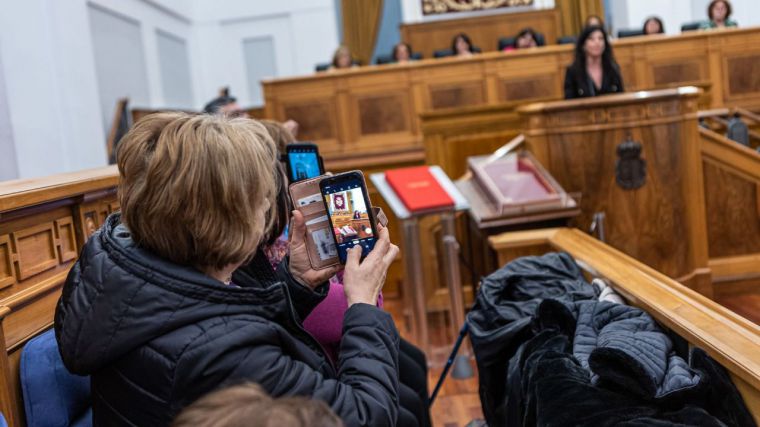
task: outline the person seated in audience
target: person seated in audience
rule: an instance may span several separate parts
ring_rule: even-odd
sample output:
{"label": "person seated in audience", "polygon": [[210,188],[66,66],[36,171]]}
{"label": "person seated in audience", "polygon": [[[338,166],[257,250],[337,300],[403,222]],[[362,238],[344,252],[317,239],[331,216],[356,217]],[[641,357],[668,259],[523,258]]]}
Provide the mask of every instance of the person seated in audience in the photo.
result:
{"label": "person seated in audience", "polygon": [[738,23],[735,21],[730,19],[732,12],[732,6],[728,0],[714,0],[710,2],[707,12],[709,20],[705,21],[700,24],[700,29],[712,29],[719,28],[738,27]]}
{"label": "person seated in audience", "polygon": [[452,43],[451,50],[455,56],[462,57],[467,57],[471,56],[475,53],[471,40],[467,34],[463,33],[459,33],[452,39]]}
{"label": "person seated in audience", "polygon": [[665,33],[664,25],[662,21],[659,17],[653,16],[646,19],[644,23],[642,31],[644,35],[661,34]]}
{"label": "person seated in audience", "polygon": [[264,127],[255,120],[213,115],[191,115],[174,112],[153,114],[137,122],[123,139],[118,152],[120,213],[113,213],[85,244],[66,281],[55,314],[55,332],[62,358],[69,372],[91,376],[94,425],[166,426],[187,405],[222,386],[247,381],[259,383],[271,396],[309,396],[325,401],[347,425],[394,425],[398,416],[398,333],[391,316],[376,306],[388,267],[399,252],[389,241],[388,230],[379,225],[377,245],[360,263],[361,247],[349,250],[343,278],[346,308],[338,360],[334,364],[300,323],[328,295],[328,279],[341,269],[312,270],[306,249],[304,217],[296,211],[291,218],[289,253],[273,271],[260,247],[279,224],[276,180],[279,173],[275,145]]}
{"label": "person seated in audience", "polygon": [[[235,97],[230,96],[226,89],[222,95],[208,102],[202,111],[207,114],[219,114],[231,117],[249,117],[248,112],[240,108]],[[287,131],[291,134],[293,138],[297,138],[299,127],[299,125],[295,120],[289,119],[282,123],[282,124]],[[267,120],[262,120],[262,124],[266,125]]]}
{"label": "person seated in audience", "polygon": [[298,397],[285,397],[273,399],[256,383],[245,383],[240,385],[228,387],[206,395],[184,409],[174,421],[171,427],[344,427],[341,419],[323,402],[312,398]]}
{"label": "person seated in audience", "polygon": [[538,37],[536,32],[531,28],[525,28],[519,32],[515,38],[513,45],[505,47],[504,52],[528,48],[537,47],[538,45]]}
{"label": "person seated in audience", "polygon": [[347,46],[342,45],[336,49],[330,66],[327,71],[333,71],[353,68],[359,66],[353,61],[353,56],[351,52]]}
{"label": "person seated in audience", "polygon": [[411,46],[407,43],[400,42],[395,45],[393,50],[392,57],[394,62],[399,63],[406,63],[412,61],[412,51]]}
{"label": "person seated in audience", "polygon": [[207,103],[204,107],[203,112],[209,114],[219,114],[231,117],[247,117],[249,116],[246,110],[243,109],[238,105],[236,97],[230,96],[226,88],[221,95]]}
{"label": "person seated in audience", "polygon": [[623,92],[624,88],[620,69],[614,58],[613,52],[606,33],[602,27],[594,26],[584,28],[576,44],[574,62],[567,67],[564,85],[565,99],[588,97]]}
{"label": "person seated in audience", "polygon": [[360,219],[362,218],[361,213],[359,210],[355,210],[353,215],[353,219]]}
{"label": "person seated in audience", "polygon": [[586,19],[584,23],[584,29],[588,27],[604,27],[604,22],[602,18],[597,15],[589,15]]}

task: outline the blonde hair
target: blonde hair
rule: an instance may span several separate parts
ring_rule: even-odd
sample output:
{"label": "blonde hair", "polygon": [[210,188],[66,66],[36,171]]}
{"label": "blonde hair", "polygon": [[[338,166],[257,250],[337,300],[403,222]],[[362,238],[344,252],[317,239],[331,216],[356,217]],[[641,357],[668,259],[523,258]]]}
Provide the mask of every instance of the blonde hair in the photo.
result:
{"label": "blonde hair", "polygon": [[150,115],[139,121],[123,138],[117,154],[120,183],[118,189],[123,221],[136,243],[173,262],[205,270],[211,268],[220,269],[229,264],[244,262],[250,258],[271,227],[276,211],[276,185],[273,170],[276,157],[274,144],[263,125],[249,119],[170,112]]}
{"label": "blonde hair", "polygon": [[247,383],[217,391],[203,397],[183,410],[173,422],[171,427],[336,427],[342,427],[343,423],[324,402],[302,397],[292,397],[273,399],[255,383]]}
{"label": "blonde hair", "polygon": [[266,129],[269,134],[272,138],[280,155],[285,154],[287,145],[296,142],[296,141],[291,132],[280,123],[272,120],[262,119],[259,121]]}

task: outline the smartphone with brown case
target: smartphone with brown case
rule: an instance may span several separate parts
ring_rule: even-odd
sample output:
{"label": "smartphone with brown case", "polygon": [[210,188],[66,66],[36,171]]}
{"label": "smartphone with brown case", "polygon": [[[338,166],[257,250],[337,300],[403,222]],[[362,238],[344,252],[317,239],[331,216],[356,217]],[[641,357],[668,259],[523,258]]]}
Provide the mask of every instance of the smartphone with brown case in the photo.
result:
{"label": "smartphone with brown case", "polygon": [[[300,211],[304,217],[307,234],[306,241],[307,251],[312,268],[319,270],[339,264],[339,260],[335,243],[335,239],[328,219],[323,197],[320,191],[319,183],[325,175],[293,183],[289,187],[289,192],[294,208]],[[387,227],[387,218],[380,208],[372,207],[377,223]]]}

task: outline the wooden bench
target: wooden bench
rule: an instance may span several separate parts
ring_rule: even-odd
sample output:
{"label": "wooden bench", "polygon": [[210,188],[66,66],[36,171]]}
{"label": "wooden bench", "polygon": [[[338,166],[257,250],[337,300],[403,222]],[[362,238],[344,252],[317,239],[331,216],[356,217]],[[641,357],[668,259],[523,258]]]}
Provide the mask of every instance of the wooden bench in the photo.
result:
{"label": "wooden bench", "polygon": [[27,341],[52,326],[55,308],[63,284],[85,241],[103,222],[107,215],[118,209],[116,194],[118,175],[116,166],[41,178],[0,182],[0,340],[4,351],[0,351],[0,408],[11,426],[25,426],[23,404],[19,379],[19,363],[21,352]]}

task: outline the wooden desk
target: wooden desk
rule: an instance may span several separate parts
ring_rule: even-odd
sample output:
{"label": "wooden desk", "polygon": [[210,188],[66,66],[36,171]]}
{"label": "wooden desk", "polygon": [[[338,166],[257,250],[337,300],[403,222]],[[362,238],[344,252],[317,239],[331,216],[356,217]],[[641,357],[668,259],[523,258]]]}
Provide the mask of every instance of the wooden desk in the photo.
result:
{"label": "wooden desk", "polygon": [[[573,46],[557,45],[506,53],[496,52],[485,53],[469,58],[428,59],[407,64],[372,66],[307,76],[263,81],[266,117],[278,120],[293,119],[301,123],[299,139],[316,141],[327,162],[365,162],[375,155],[418,155],[423,151],[421,114],[453,108],[495,106],[505,103],[527,103],[547,99],[562,99],[565,67],[572,62]],[[628,91],[692,85],[706,89],[706,97],[701,100],[702,108],[737,106],[755,110],[760,108],[760,28],[748,28],[692,33],[675,36],[652,36],[628,38],[614,42],[615,55],[621,68]]]}
{"label": "wooden desk", "polygon": [[425,58],[432,58],[435,50],[450,48],[453,37],[460,33],[466,33],[471,39],[474,45],[479,47],[485,52],[497,51],[498,39],[506,37],[513,37],[525,28],[530,27],[545,36],[547,44],[555,44],[560,35],[559,30],[560,25],[559,12],[556,8],[521,12],[505,13],[469,18],[450,19],[410,24],[404,24],[400,25],[401,39],[410,44],[415,52],[421,52]]}
{"label": "wooden desk", "polygon": [[76,259],[86,239],[101,225],[108,214],[117,209],[116,190],[119,175],[115,166],[35,179],[0,182],[0,342],[3,346],[0,356],[0,409],[8,420],[10,426],[25,426],[19,378],[19,363],[21,351],[28,340],[52,326],[55,307],[69,269]]}

